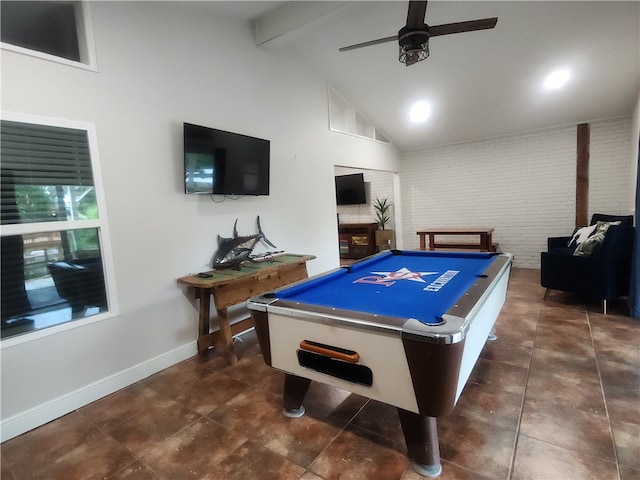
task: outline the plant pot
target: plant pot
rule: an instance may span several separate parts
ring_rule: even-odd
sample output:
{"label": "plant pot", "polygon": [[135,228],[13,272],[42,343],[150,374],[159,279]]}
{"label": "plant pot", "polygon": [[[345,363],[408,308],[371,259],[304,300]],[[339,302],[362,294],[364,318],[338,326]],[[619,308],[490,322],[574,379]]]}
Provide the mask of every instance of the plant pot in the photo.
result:
{"label": "plant pot", "polygon": [[393,248],[395,248],[395,241],[394,230],[389,229],[387,230],[376,230],[375,233],[376,246],[378,246],[379,250],[383,250]]}

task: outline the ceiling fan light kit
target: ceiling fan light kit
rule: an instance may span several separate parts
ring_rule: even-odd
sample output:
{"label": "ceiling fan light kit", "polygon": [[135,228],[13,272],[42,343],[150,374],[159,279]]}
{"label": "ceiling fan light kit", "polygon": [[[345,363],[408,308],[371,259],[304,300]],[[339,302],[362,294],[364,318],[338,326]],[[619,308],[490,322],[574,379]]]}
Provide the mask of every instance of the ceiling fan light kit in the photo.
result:
{"label": "ceiling fan light kit", "polygon": [[425,59],[429,57],[429,34],[427,25],[424,25],[424,30],[414,30],[405,26],[398,32],[399,51],[399,61],[405,64],[407,67]]}

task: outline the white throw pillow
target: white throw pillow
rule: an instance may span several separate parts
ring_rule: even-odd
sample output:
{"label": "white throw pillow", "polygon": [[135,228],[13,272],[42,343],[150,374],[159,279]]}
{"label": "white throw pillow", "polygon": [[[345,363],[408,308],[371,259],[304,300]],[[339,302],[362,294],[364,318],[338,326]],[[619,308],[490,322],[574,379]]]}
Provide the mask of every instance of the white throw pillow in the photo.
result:
{"label": "white throw pillow", "polygon": [[580,228],[577,229],[571,238],[568,244],[568,247],[575,247],[581,244],[585,241],[591,236],[593,235],[596,229],[597,225],[592,225]]}

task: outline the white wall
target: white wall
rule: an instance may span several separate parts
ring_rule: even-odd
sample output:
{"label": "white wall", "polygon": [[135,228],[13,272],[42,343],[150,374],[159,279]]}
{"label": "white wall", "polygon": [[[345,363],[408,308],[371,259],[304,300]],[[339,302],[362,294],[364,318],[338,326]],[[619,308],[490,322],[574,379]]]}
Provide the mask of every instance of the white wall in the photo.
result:
{"label": "white wall", "polygon": [[[540,252],[546,249],[546,237],[570,234],[575,225],[576,126],[549,129],[517,135],[403,153],[400,179],[404,219],[403,238],[406,248],[418,248],[419,240],[416,232],[427,227],[490,226],[495,228],[493,239],[499,243],[499,250],[514,254],[516,267],[539,268]],[[629,199],[630,151],[630,118],[591,122],[590,189],[589,211],[616,214],[630,214]]]}
{"label": "white wall", "polygon": [[[119,314],[100,322],[65,331],[49,330],[49,335],[27,342],[2,341],[2,440],[41,424],[195,353],[197,322],[196,305],[189,292],[175,283],[179,276],[205,269],[216,247],[216,234],[229,235],[236,217],[240,233],[255,233],[255,215],[260,215],[265,234],[281,249],[318,256],[308,265],[311,275],[338,266],[338,253],[333,164],[369,164],[373,168],[398,171],[399,156],[394,147],[328,131],[327,86],[323,80],[282,55],[256,49],[250,26],[171,3],[91,2],[99,72],[86,71],[2,50],[2,110],[92,122],[96,125],[112,245]],[[216,202],[205,196],[189,196],[182,194],[182,125],[184,121],[271,139],[271,196]]]}

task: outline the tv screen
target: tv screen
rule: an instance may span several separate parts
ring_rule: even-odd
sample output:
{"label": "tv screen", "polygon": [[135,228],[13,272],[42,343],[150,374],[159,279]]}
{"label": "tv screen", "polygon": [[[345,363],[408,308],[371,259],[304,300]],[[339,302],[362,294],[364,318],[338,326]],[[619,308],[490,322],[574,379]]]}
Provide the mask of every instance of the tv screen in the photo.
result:
{"label": "tv screen", "polygon": [[266,140],[211,128],[184,123],[184,157],[185,193],[190,194],[258,195],[269,195],[270,156],[270,142]]}
{"label": "tv screen", "polygon": [[340,175],[335,177],[336,197],[337,205],[343,205],[366,204],[365,185],[363,173],[356,173],[358,174]]}

